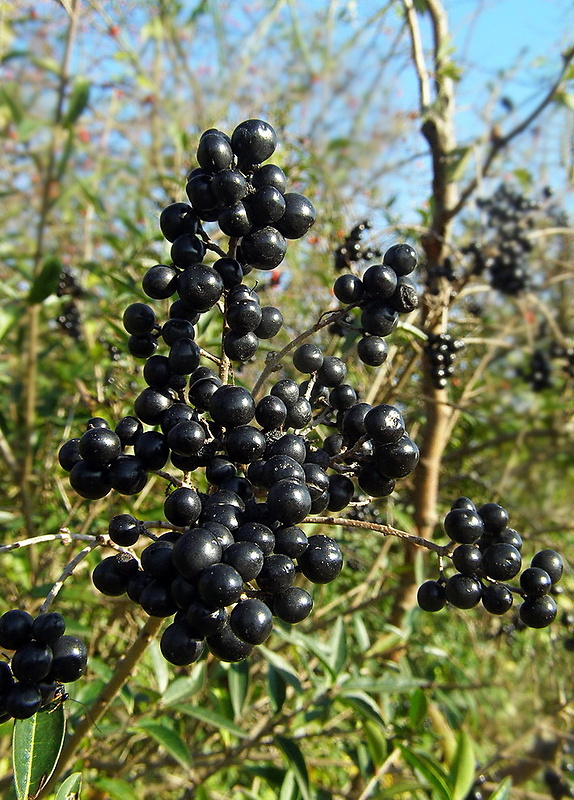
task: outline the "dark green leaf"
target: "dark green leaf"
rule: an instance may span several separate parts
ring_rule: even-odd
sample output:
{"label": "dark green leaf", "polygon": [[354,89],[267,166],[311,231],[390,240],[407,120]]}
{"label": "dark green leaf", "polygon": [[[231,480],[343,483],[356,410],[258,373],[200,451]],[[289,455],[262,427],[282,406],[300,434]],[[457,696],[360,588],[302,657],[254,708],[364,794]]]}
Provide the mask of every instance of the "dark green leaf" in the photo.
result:
{"label": "dark green leaf", "polygon": [[423,753],[414,751],[404,746],[401,746],[401,751],[405,760],[435,791],[441,800],[452,800],[452,795],[447,776],[442,767],[435,759]]}
{"label": "dark green leaf", "polygon": [[41,303],[49,296],[56,291],[62,270],[62,263],[56,256],[48,256],[45,260],[39,273],[35,279],[29,291],[27,301],[29,305]]}
{"label": "dark green leaf", "polygon": [[[16,125],[20,125],[25,117],[24,109],[22,107],[19,101],[12,95],[7,86],[0,88],[0,103],[4,103],[9,108],[13,121]],[[12,85],[10,88],[16,89],[16,87]]]}
{"label": "dark green leaf", "polygon": [[63,122],[64,128],[69,128],[73,126],[87,106],[89,100],[90,88],[90,83],[86,78],[80,77],[76,77],[74,81],[69,99],[66,113]]}
{"label": "dark green leaf", "polygon": [[82,773],[76,772],[66,778],[62,783],[58,789],[54,800],[80,800],[81,789],[82,785]]}
{"label": "dark green leaf", "polygon": [[381,727],[385,727],[380,711],[374,699],[364,692],[358,691],[353,692],[346,692],[337,696],[337,701],[344,705],[352,708],[362,717],[375,723]]}
{"label": "dark green leaf", "polygon": [[311,796],[307,769],[304,757],[300,748],[293,740],[277,734],[274,738],[275,743],[282,752],[288,764],[293,771],[302,796],[304,800],[311,800]]}
{"label": "dark green leaf", "polygon": [[286,698],[286,681],[280,670],[276,669],[272,664],[268,664],[268,673],[267,675],[269,696],[274,713],[278,713],[282,708]]}
{"label": "dark green leaf", "polygon": [[191,761],[189,751],[187,745],[175,730],[166,723],[158,722],[147,722],[143,720],[133,729],[142,731],[148,734],[160,744],[177,761],[184,767],[189,768]]}
{"label": "dark green leaf", "polygon": [[172,706],[177,705],[183,700],[188,698],[199,691],[202,687],[204,683],[205,673],[205,662],[199,662],[194,668],[189,676],[178,678],[171,683],[169,685],[161,697],[161,703],[165,706]]}
{"label": "dark green leaf", "polygon": [[263,646],[259,646],[259,651],[265,658],[280,674],[286,683],[291,686],[299,695],[304,691],[296,672],[286,659]]}
{"label": "dark green leaf", "polygon": [[63,705],[59,704],[54,710],[39,712],[27,720],[15,720],[13,732],[13,750],[12,755],[15,787],[18,800],[29,800],[35,797],[39,789],[48,779],[54,770],[58,760],[65,734],[65,719]]}
{"label": "dark green leaf", "polygon": [[240,717],[243,711],[244,706],[249,686],[249,667],[247,661],[230,664],[228,671],[228,682],[230,697],[235,717]]}

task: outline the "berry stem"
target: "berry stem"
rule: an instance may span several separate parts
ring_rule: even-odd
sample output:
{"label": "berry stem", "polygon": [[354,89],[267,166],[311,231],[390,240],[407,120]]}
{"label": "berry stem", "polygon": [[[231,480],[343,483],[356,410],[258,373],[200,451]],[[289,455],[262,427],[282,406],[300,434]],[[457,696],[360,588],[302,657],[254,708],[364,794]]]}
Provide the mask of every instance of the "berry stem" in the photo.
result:
{"label": "berry stem", "polygon": [[258,399],[260,393],[263,385],[268,376],[279,367],[282,358],[297,347],[314,333],[343,317],[350,309],[354,308],[356,304],[351,304],[343,308],[329,311],[322,313],[317,322],[312,326],[304,331],[298,336],[287,344],[283,349],[275,353],[269,353],[267,357],[267,361],[265,366],[254,385],[252,392],[254,399]]}
{"label": "berry stem", "polygon": [[453,542],[446,545],[440,545],[431,540],[405,532],[387,525],[340,517],[325,517],[313,516],[308,518],[299,524],[310,523],[359,528],[373,531],[384,536],[394,536],[408,541],[413,544],[435,552],[442,556],[448,556],[454,547]]}
{"label": "berry stem", "polygon": [[73,574],[74,570],[82,560],[88,556],[92,551],[103,543],[103,537],[98,536],[93,538],[94,540],[80,551],[75,556],[66,566],[50,590],[46,598],[39,609],[39,613],[45,613],[53,601],[61,589],[65,581]]}

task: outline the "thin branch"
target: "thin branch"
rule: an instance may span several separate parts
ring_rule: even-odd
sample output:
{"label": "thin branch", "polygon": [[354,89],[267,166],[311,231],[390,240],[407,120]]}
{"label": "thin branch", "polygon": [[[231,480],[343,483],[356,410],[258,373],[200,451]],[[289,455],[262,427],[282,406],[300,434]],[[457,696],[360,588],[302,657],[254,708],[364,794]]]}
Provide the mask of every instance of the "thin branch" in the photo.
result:
{"label": "thin branch", "polygon": [[430,106],[431,100],[431,96],[429,78],[429,73],[425,61],[417,15],[412,0],[402,0],[405,11],[407,23],[411,37],[412,57],[419,85],[419,103],[422,112]]}
{"label": "thin branch", "polygon": [[474,177],[461,192],[458,201],[448,212],[449,217],[453,218],[460,212],[476,189],[480,180],[486,177],[495,158],[515,138],[529,128],[532,124],[552,101],[564,79],[565,75],[574,56],[574,47],[563,55],[563,64],[560,73],[544,97],[532,112],[528,115],[504,136],[497,136],[492,138],[490,148],[479,171],[479,177]]}
{"label": "thin branch", "polygon": [[405,532],[387,525],[340,517],[318,517],[312,516],[305,519],[301,524],[309,524],[313,523],[318,524],[358,528],[375,532],[385,537],[390,536],[394,536],[407,541],[414,545],[433,551],[442,556],[448,555],[452,552],[453,546],[452,542],[445,545],[439,545],[435,542],[419,536]]}

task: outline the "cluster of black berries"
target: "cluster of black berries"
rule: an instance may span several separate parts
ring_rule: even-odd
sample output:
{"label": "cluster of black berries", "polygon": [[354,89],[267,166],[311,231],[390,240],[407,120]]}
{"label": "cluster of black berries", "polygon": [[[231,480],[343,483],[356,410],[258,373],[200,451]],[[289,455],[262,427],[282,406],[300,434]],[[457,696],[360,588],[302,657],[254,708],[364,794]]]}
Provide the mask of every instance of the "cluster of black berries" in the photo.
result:
{"label": "cluster of black berries", "polygon": [[334,267],[337,272],[351,269],[353,264],[362,260],[370,260],[381,256],[381,251],[368,247],[364,247],[361,240],[365,231],[372,227],[372,222],[365,220],[353,227],[351,231],[346,236],[343,244],[336,248],[334,252]]}
{"label": "cluster of black berries", "polygon": [[464,252],[469,253],[474,259],[474,274],[480,274],[487,267],[491,286],[507,295],[517,295],[531,287],[532,279],[528,261],[532,246],[527,234],[534,224],[534,212],[541,208],[538,202],[527,198],[519,191],[505,184],[501,184],[492,196],[479,202],[479,206],[483,208],[487,215],[487,224],[494,234],[488,248],[489,254],[487,258],[476,243],[471,244]]}
{"label": "cluster of black berries", "polygon": [[[230,137],[217,129],[210,129],[201,136],[197,151],[198,168],[192,170],[188,177],[186,191],[195,216],[203,221],[216,222],[223,233],[233,239],[241,238],[239,261],[252,268],[267,270],[276,268],[284,258],[287,246],[286,239],[296,239],[305,235],[315,220],[316,215],[312,204],[304,195],[294,192],[287,192],[287,179],[282,169],[274,164],[264,164],[273,154],[277,145],[277,133],[266,121],[250,119],[238,124]],[[202,256],[194,252],[200,245],[196,235],[197,228],[185,233],[183,240],[165,235],[172,243],[172,259],[176,266],[185,269],[189,264],[201,261]],[[190,250],[194,257],[190,261]]]}
{"label": "cluster of black berries", "polygon": [[436,334],[431,332],[427,336],[427,342],[424,348],[424,351],[429,363],[431,377],[434,384],[438,389],[445,389],[448,379],[454,374],[455,370],[454,363],[458,352],[465,346],[461,340],[453,338],[449,333],[442,333]]}
{"label": "cluster of black berries", "polygon": [[[319,346],[306,341],[293,350],[292,367],[303,379],[276,376],[266,395],[258,384],[256,392],[234,384],[228,361],[242,362],[254,356],[259,338],[272,338],[282,326],[282,316],[275,307],[261,307],[256,292],[243,282],[251,267],[270,268],[254,244],[256,234],[272,229],[290,238],[305,232],[315,216],[303,195],[281,195],[278,167],[256,165],[273,153],[276,138],[268,123],[251,120],[238,126],[230,139],[213,130],[203,135],[197,152],[201,170],[191,175],[187,187],[192,206],[176,202],[162,211],[159,226],[172,245],[172,265],[154,265],[142,278],[143,291],[150,299],[171,301],[168,320],[161,324],[150,304],[131,303],[122,315],[131,355],[145,360],[142,373],[147,386],[134,398],[133,413],[112,426],[100,417],[90,419],[83,434],[66,442],[59,451],[60,465],[69,472],[70,484],[83,498],[99,499],[113,490],[128,496],[142,492],[150,472],[160,472],[173,486],[163,505],[167,532],[156,539],[146,524],[124,513],[110,520],[109,536],[120,547],[133,547],[143,532],[155,540],[143,549],[140,561],[127,551],[106,558],[94,569],[93,582],[107,596],[126,593],[151,616],[175,617],[162,636],[162,653],[174,664],[192,663],[207,647],[216,657],[233,662],[244,658],[270,634],[274,616],[290,624],[304,619],[312,610],[311,594],[294,583],[298,574],[317,584],[334,580],[343,565],[341,551],[334,539],[321,535],[307,537],[298,525],[313,515],[342,511],[351,503],[357,486],[371,497],[387,496],[415,468],[420,454],[397,407],[359,402],[357,391],[346,380],[347,369],[343,359],[325,355]],[[336,293],[340,301],[360,307],[363,336],[358,348],[364,363],[380,365],[388,353],[383,338],[396,327],[399,312],[413,308],[412,286],[405,277],[416,267],[416,255],[410,245],[397,245],[386,252],[382,264],[368,267],[362,279],[350,274],[338,277]],[[233,185],[247,187],[245,195],[234,202],[249,209],[250,220],[261,219],[259,203],[269,195],[269,209],[286,201],[282,218],[245,233],[227,226]],[[213,310],[222,315],[222,355],[209,353],[196,342],[198,317]],[[228,256],[203,233],[199,220],[217,219],[222,230],[232,237]],[[218,215],[209,204],[207,186],[219,197]],[[201,262],[209,249],[220,255],[211,266]],[[183,478],[164,471],[168,462]],[[163,344],[166,354],[155,352]]]}
{"label": "cluster of black berries", "polygon": [[84,643],[77,637],[65,634],[65,622],[62,616],[55,612],[40,614],[34,618],[25,611],[14,609],[3,614],[0,618],[0,648],[13,652],[10,661],[0,661],[0,723],[12,718],[19,719],[29,718],[42,708],[62,696],[62,684],[75,681],[84,673],[87,662],[87,652]]}
{"label": "cluster of black berries", "polygon": [[542,391],[552,386],[552,366],[550,360],[545,352],[537,347],[531,354],[527,368],[521,371],[521,377],[532,387],[533,391],[538,392]]}
{"label": "cluster of black berries", "polygon": [[[418,604],[425,611],[438,611],[448,603],[460,609],[474,608],[480,602],[489,613],[499,615],[506,613],[513,605],[513,594],[518,594],[522,600],[519,610],[519,618],[525,626],[535,628],[547,627],[555,618],[557,611],[556,604],[550,593],[562,576],[563,564],[560,555],[551,549],[540,550],[532,559],[529,567],[522,570],[522,538],[518,532],[508,526],[509,519],[507,511],[498,504],[489,502],[477,509],[473,502],[464,496],[456,500],[444,520],[444,528],[451,541],[458,543],[450,556],[456,572],[447,578],[443,574],[440,579],[427,581],[418,588]],[[519,587],[508,586],[505,582],[519,576]]]}
{"label": "cluster of black berries", "polygon": [[84,292],[73,273],[68,270],[63,270],[60,276],[56,292],[57,297],[66,298],[56,319],[59,326],[70,336],[78,342],[82,337],[81,322],[81,317],[78,300],[83,296]]}
{"label": "cluster of black berries", "polygon": [[560,362],[561,368],[566,375],[570,377],[574,377],[574,347],[570,347],[564,346],[556,342],[551,345],[549,356],[553,359],[555,359]]}
{"label": "cluster of black berries", "polygon": [[[337,577],[342,567],[342,554],[336,542],[327,536],[317,535],[309,537],[295,524],[276,524],[264,504],[242,500],[240,494],[222,488],[209,496],[181,486],[167,497],[164,507],[166,518],[177,528],[161,535],[141,550],[140,563],[128,553],[120,553],[101,560],[93,572],[93,584],[105,595],[118,596],[125,593],[149,615],[166,618],[175,615],[161,636],[160,647],[165,659],[175,665],[187,665],[199,659],[206,647],[220,660],[235,662],[248,657],[255,645],[263,643],[271,633],[275,618],[295,624],[308,616],[313,606],[311,594],[294,583],[298,572],[314,583],[326,583]],[[109,524],[110,539],[123,546],[134,546],[146,526],[127,513],[112,517]],[[301,502],[293,479],[290,488],[291,510]],[[285,508],[287,497],[281,497],[280,503]]]}
{"label": "cluster of black berries", "polygon": [[344,273],[336,279],[333,289],[336,298],[343,303],[357,308],[360,314],[356,328],[363,334],[357,345],[357,351],[361,361],[370,366],[380,366],[387,359],[388,349],[384,338],[394,331],[398,324],[399,314],[412,312],[418,305],[418,295],[414,284],[407,276],[413,272],[417,264],[417,258],[414,249],[406,243],[393,245],[385,252],[381,264],[370,265],[360,277],[352,272]]}
{"label": "cluster of black berries", "polygon": [[435,283],[436,279],[443,278],[452,283],[456,280],[456,275],[453,263],[451,257],[446,257],[441,264],[431,267],[427,267],[427,282],[432,287]]}

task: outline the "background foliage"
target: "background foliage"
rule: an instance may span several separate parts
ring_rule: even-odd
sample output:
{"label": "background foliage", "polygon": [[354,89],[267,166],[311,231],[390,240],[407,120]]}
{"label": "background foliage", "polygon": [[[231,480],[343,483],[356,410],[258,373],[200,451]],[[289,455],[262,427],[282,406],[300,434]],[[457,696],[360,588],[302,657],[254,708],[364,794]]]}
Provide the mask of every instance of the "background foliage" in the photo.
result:
{"label": "background foliage", "polygon": [[[95,414],[115,421],[128,412],[141,383],[138,366],[125,352],[121,315],[125,305],[141,297],[140,278],[147,267],[168,257],[158,226],[160,209],[184,197],[184,184],[200,132],[212,126],[228,130],[252,115],[270,120],[282,141],[278,159],[293,185],[312,199],[320,215],[309,237],[291,246],[278,283],[261,291],[288,319],[285,342],[332,304],[333,252],[353,225],[367,216],[374,222],[367,239],[379,250],[406,239],[421,253],[422,311],[392,337],[393,359],[375,375],[353,359],[352,343],[335,336],[322,341],[333,352],[346,354],[367,400],[400,404],[414,439],[426,442],[433,396],[424,373],[422,329],[442,328],[467,341],[447,396],[452,414],[444,431],[439,462],[438,504],[431,519],[421,513],[421,486],[406,480],[392,497],[375,503],[379,521],[441,537],[440,517],[457,495],[503,503],[532,550],[555,546],[568,562],[559,607],[572,611],[572,377],[554,357],[551,386],[536,392],[527,378],[535,349],[550,355],[552,342],[572,348],[572,245],[567,192],[572,173],[572,70],[558,52],[517,69],[533,94],[510,109],[504,104],[511,74],[483,84],[448,38],[443,53],[431,52],[435,3],[298,3],[280,0],[240,4],[221,2],[52,2],[0,4],[1,278],[0,426],[2,543],[63,531],[104,535],[114,513],[158,514],[164,486],[153,479],[134,505],[119,496],[89,503],[71,493],[56,460],[59,446]],[[572,734],[572,626],[536,632],[476,611],[426,615],[412,605],[412,588],[437,570],[431,554],[413,554],[400,542],[341,527],[346,566],[335,586],[316,587],[314,616],[294,629],[280,629],[249,664],[227,665],[205,659],[190,670],[167,667],[153,641],[135,672],[101,720],[79,744],[68,768],[83,774],[85,798],[347,798],[422,797],[463,800],[481,774],[489,791],[511,775],[513,796],[535,798],[549,792],[548,774],[567,779]],[[543,202],[531,235],[534,290],[512,298],[491,289],[485,274],[462,282],[454,299],[442,281],[436,294],[427,272],[449,255],[460,275],[469,275],[463,249],[471,240],[496,245],[476,198],[490,196],[502,181]],[[72,687],[66,707],[72,732],[144,622],[127,601],[102,597],[92,588],[88,573],[101,557],[100,548],[88,554],[63,587],[55,604],[90,646],[90,675]],[[471,97],[480,113],[450,153],[448,180],[472,189],[436,249],[428,246],[439,204],[431,151],[419,131],[429,112],[417,99],[417,81],[406,14],[418,15],[439,117],[447,81],[462,109]],[[80,545],[53,541],[2,554],[3,588],[0,612],[13,607],[36,609]],[[0,784],[11,792],[10,723],[0,725]],[[494,144],[528,118],[548,96],[539,113],[496,152],[486,175],[479,172]],[[57,292],[62,270],[73,276],[73,293]],[[241,378],[250,381],[256,368],[248,364]],[[64,323],[76,320],[75,337]]]}

